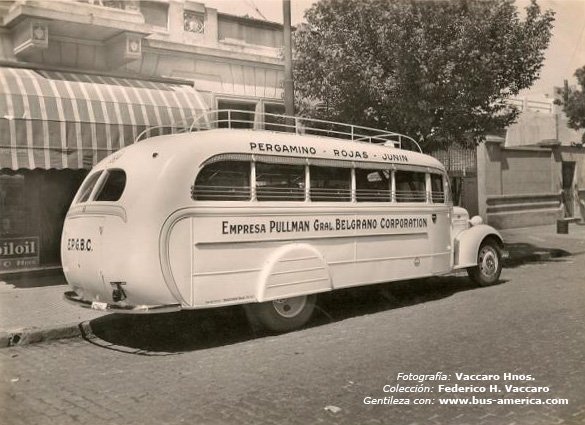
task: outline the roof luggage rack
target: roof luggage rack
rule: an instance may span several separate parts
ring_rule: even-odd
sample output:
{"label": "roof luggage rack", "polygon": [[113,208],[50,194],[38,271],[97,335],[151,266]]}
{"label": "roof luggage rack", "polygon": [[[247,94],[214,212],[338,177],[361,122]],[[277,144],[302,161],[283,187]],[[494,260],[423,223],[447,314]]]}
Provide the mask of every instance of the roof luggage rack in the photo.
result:
{"label": "roof luggage rack", "polygon": [[[208,110],[195,117],[189,127],[175,127],[172,132],[188,132],[208,130],[220,128],[265,130],[304,135],[314,135],[367,143],[381,144],[400,149],[413,150],[423,153],[419,144],[411,137],[395,132],[343,123],[304,117],[300,117],[269,113],[260,113],[249,110],[219,109],[221,110]],[[144,136],[152,134],[152,130],[159,129],[164,129],[170,126],[159,126],[149,128],[140,133],[136,139],[137,142]]]}

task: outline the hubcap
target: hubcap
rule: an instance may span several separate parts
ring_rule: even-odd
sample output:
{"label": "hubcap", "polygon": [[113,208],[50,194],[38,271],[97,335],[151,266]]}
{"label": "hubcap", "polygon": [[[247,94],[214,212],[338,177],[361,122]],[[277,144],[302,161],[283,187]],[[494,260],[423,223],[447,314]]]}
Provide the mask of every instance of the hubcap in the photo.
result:
{"label": "hubcap", "polygon": [[497,273],[498,267],[498,256],[496,250],[490,246],[486,246],[481,249],[479,256],[479,265],[481,273],[488,278],[493,277]]}
{"label": "hubcap", "polygon": [[307,300],[307,296],[299,296],[290,298],[280,299],[273,301],[273,305],[276,312],[281,316],[287,318],[291,318],[297,316],[304,308],[306,304]]}

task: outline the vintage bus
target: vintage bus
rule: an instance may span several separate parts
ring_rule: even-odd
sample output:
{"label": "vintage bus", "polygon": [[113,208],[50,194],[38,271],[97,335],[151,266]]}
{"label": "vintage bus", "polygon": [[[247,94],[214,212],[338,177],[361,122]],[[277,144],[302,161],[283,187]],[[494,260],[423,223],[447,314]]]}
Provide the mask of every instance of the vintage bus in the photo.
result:
{"label": "vintage bus", "polygon": [[209,111],[202,120],[198,119],[188,131],[147,138],[117,152],[97,164],[88,175],[74,199],[65,220],[62,241],[63,270],[71,290],[64,295],[68,301],[95,309],[134,313],[148,313],[244,304],[249,318],[272,331],[288,331],[306,324],[313,311],[317,294],[348,287],[440,275],[465,268],[473,280],[484,286],[498,282],[502,266],[503,242],[498,232],[475,216],[471,221],[466,211],[451,204],[447,173],[439,161],[422,153],[414,140],[399,134],[362,127],[290,117],[272,117],[272,124],[246,123],[233,111]]}

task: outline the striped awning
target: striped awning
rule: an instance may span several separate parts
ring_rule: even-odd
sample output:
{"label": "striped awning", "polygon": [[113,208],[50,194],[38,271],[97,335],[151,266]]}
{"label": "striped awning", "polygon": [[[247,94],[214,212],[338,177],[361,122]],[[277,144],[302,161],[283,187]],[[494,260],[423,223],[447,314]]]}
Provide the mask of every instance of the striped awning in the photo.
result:
{"label": "striped awning", "polygon": [[106,156],[133,142],[142,131],[149,127],[161,125],[165,128],[152,131],[152,135],[172,132],[188,123],[192,117],[202,112],[207,107],[195,89],[188,85],[76,73],[0,67],[0,169],[5,168],[13,169],[90,168]]}

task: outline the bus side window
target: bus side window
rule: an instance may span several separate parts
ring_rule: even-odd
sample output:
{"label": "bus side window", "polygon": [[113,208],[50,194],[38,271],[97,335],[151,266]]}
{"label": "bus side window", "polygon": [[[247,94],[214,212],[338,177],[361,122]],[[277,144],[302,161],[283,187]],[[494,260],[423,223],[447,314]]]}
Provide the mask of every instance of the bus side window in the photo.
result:
{"label": "bus side window", "polygon": [[347,202],[351,201],[351,168],[342,168],[319,166],[310,166],[309,170],[310,174],[310,195],[311,201],[338,202]]}
{"label": "bus side window", "polygon": [[396,202],[426,202],[426,190],[425,173],[398,170],[396,173]]}
{"label": "bus side window", "polygon": [[436,174],[430,173],[431,183],[431,197],[433,203],[445,203],[445,192],[443,184],[443,176],[440,174]]}
{"label": "bus side window", "polygon": [[192,193],[193,200],[216,200],[220,201],[249,200],[251,192],[250,187],[250,162],[246,161],[228,161],[222,161],[214,162],[204,166],[197,176]]}
{"label": "bus side window", "polygon": [[256,200],[261,201],[304,201],[305,197],[305,169],[304,165],[256,163]]}
{"label": "bus side window", "polygon": [[390,181],[391,176],[389,170],[355,169],[356,183],[356,200],[359,202],[391,202]]}

